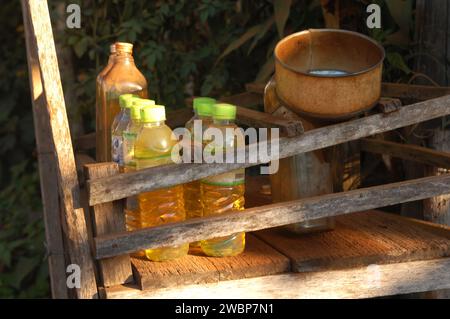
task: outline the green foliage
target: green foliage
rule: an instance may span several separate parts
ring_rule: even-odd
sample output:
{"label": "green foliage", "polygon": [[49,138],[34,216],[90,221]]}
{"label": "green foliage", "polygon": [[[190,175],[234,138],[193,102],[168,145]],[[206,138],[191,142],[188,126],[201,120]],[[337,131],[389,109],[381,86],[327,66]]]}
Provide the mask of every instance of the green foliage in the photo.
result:
{"label": "green foliage", "polygon": [[319,4],[312,1],[294,1],[296,5],[291,7],[289,1],[258,1],[254,0],[238,1],[234,0],[168,1],[150,1],[137,0],[123,1],[105,0],[87,8],[82,5],[83,17],[83,29],[70,31],[64,37],[66,44],[72,47],[76,56],[78,86],[77,93],[81,106],[80,111],[90,115],[91,120],[89,130],[93,129],[94,82],[96,75],[107,61],[109,45],[116,40],[133,42],[135,46],[134,54],[136,63],[149,82],[149,92],[151,96],[170,108],[183,107],[185,98],[194,95],[208,95],[219,96],[233,93],[244,89],[244,84],[256,80],[265,81],[273,69],[267,62],[279,37],[277,29],[281,28],[287,33],[310,27],[320,27],[322,18]]}

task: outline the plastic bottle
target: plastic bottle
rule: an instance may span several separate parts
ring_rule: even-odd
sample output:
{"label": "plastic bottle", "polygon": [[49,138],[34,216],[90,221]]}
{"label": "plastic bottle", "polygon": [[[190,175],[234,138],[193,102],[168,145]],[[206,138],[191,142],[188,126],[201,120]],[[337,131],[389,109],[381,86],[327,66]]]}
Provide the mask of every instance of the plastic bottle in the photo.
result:
{"label": "plastic bottle", "polygon": [[130,120],[126,128],[123,132],[123,147],[124,167],[124,171],[128,172],[136,170],[136,165],[134,153],[136,139],[139,132],[142,127],[141,118],[141,109],[145,107],[155,106],[155,101],[146,99],[134,99],[132,104],[130,108]]}
{"label": "plastic bottle", "polygon": [[[201,180],[201,199],[203,207],[203,214],[206,216],[228,212],[238,212],[244,209],[245,175],[245,169],[239,169],[234,171],[206,178]],[[220,257],[233,256],[243,252],[245,245],[245,233],[237,233],[229,236],[205,240],[201,240],[201,248],[204,253],[209,256],[216,256]],[[230,136],[226,135],[226,128],[236,129],[237,127],[234,123],[236,115],[236,106],[228,104],[216,104],[214,108],[213,119],[213,123],[210,127],[216,128],[222,131],[224,138],[224,153],[228,150],[236,148],[237,138],[244,140],[243,134],[236,136]],[[212,141],[213,148],[221,146],[215,146]],[[210,142],[206,147],[212,146]]]}
{"label": "plastic bottle", "polygon": [[[173,146],[177,143],[176,139],[172,139],[172,130],[164,123],[166,119],[164,106],[158,105],[141,108],[141,119],[142,127],[136,139],[134,152],[137,170],[172,163],[171,152]],[[178,185],[173,187],[155,190],[138,195],[140,219],[142,227],[150,227],[185,220],[185,215],[183,193],[183,185]],[[188,243],[182,245],[145,250],[146,258],[153,261],[162,261],[174,259],[187,255],[189,247]]]}
{"label": "plastic bottle", "polygon": [[[201,120],[202,132],[204,132],[212,123],[212,112],[216,100],[208,97],[200,97],[193,100],[194,116],[187,122],[185,126],[191,133],[191,147],[198,143],[202,148],[203,141],[201,136],[194,136],[194,120]],[[200,197],[200,181],[199,180],[184,184],[184,193],[186,216],[187,219],[199,217],[203,216],[203,210]],[[201,243],[195,242],[190,244],[191,247],[199,247]],[[194,149],[192,147],[192,155]]]}
{"label": "plastic bottle", "polygon": [[[133,100],[130,110],[130,121],[123,133],[123,147],[122,147],[124,163],[124,172],[136,171],[136,165],[134,155],[134,146],[137,135],[142,127],[140,119],[140,111],[142,107],[155,105],[155,102],[151,100],[141,99],[138,98]],[[138,196],[137,195],[126,198],[125,213],[127,231],[132,231],[142,227],[138,202]],[[141,251],[131,254],[135,257],[145,257],[145,251]]]}
{"label": "plastic bottle", "polygon": [[121,111],[117,114],[113,122],[111,130],[111,155],[112,161],[118,163],[121,171],[123,171],[124,164],[123,151],[123,133],[129,124],[131,120],[130,119],[130,109],[133,103],[134,99],[139,98],[135,95],[131,94],[124,94],[119,96],[119,103]]}
{"label": "plastic bottle", "polygon": [[98,162],[111,161],[111,129],[113,120],[120,111],[119,104],[119,96],[128,93],[136,94],[142,98],[147,98],[147,83],[143,75],[136,67],[132,54],[133,45],[129,43],[116,42],[115,46],[116,52],[113,65],[103,78],[100,91],[102,96],[98,97],[101,103],[97,103],[96,118],[96,157]]}

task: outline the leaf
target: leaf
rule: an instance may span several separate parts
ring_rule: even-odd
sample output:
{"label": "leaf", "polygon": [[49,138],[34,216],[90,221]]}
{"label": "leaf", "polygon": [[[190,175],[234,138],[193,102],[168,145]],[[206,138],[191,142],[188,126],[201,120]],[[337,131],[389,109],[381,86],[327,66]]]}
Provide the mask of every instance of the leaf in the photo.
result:
{"label": "leaf", "polygon": [[222,59],[226,56],[233,51],[237,49],[257,34],[260,30],[262,25],[261,24],[252,27],[245,32],[241,37],[231,43],[230,44],[219,57],[216,61],[215,64],[216,64]]}
{"label": "leaf", "polygon": [[386,55],[386,57],[390,65],[393,66],[393,67],[401,70],[407,74],[411,73],[411,71],[404,61],[403,57],[397,52],[388,52]]}
{"label": "leaf", "polygon": [[247,53],[248,55],[252,51],[258,42],[258,41],[262,39],[267,32],[272,26],[275,20],[273,16],[272,16],[263,24],[260,31],[257,36],[256,35]]}
{"label": "leaf", "polygon": [[289,16],[292,0],[273,0],[274,12],[275,20],[277,27],[278,33],[280,38],[283,38],[285,25]]}
{"label": "leaf", "polygon": [[81,40],[74,45],[74,51],[78,58],[82,57],[87,50],[88,46],[89,38],[87,37],[83,37]]}
{"label": "leaf", "polygon": [[265,83],[273,73],[274,71],[274,59],[272,56],[270,59],[266,61],[266,62],[261,68],[256,77],[255,82],[260,82]]}

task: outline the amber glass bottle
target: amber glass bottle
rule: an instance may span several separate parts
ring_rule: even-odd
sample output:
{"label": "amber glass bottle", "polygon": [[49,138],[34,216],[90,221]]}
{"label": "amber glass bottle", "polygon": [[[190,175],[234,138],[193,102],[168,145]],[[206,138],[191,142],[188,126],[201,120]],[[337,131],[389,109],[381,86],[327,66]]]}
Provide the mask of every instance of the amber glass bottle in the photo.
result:
{"label": "amber glass bottle", "polygon": [[106,161],[111,161],[111,128],[113,120],[120,110],[119,103],[119,96],[123,94],[132,93],[138,95],[143,98],[147,98],[147,81],[141,72],[137,69],[132,55],[133,45],[129,43],[116,42],[115,47],[116,51],[111,68],[106,73],[101,82],[98,99],[96,114],[96,144],[97,150],[96,155],[97,161],[103,162]]}

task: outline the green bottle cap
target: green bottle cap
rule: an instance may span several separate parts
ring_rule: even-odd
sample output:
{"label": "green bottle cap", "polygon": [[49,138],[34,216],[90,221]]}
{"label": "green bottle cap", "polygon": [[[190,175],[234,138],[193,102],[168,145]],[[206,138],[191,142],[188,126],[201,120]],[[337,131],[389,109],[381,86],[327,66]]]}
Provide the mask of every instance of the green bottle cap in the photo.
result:
{"label": "green bottle cap", "polygon": [[[197,102],[196,109],[197,114],[201,116],[210,117],[214,114],[213,113],[214,105],[217,103],[210,101],[199,101],[201,102]],[[216,100],[211,99],[214,101]]]}
{"label": "green bottle cap", "polygon": [[153,105],[151,106],[145,106],[140,109],[141,115],[141,122],[146,123],[158,122],[165,121],[166,119],[165,106],[161,105]]}
{"label": "green bottle cap", "polygon": [[202,104],[213,104],[213,106],[216,102],[216,100],[212,98],[208,97],[198,97],[193,99],[193,107],[194,111],[197,111],[198,105]]}
{"label": "green bottle cap", "polygon": [[135,103],[134,102],[130,109],[130,116],[132,120],[140,120],[141,116],[140,112],[141,108],[141,106],[139,104]]}
{"label": "green bottle cap", "polygon": [[127,108],[131,107],[132,103],[134,99],[138,98],[139,97],[133,94],[123,94],[119,96],[119,106],[122,108]]}
{"label": "green bottle cap", "polygon": [[215,104],[215,105],[213,109],[213,117],[214,119],[225,120],[234,120],[236,117],[236,106],[229,104],[223,103]]}

